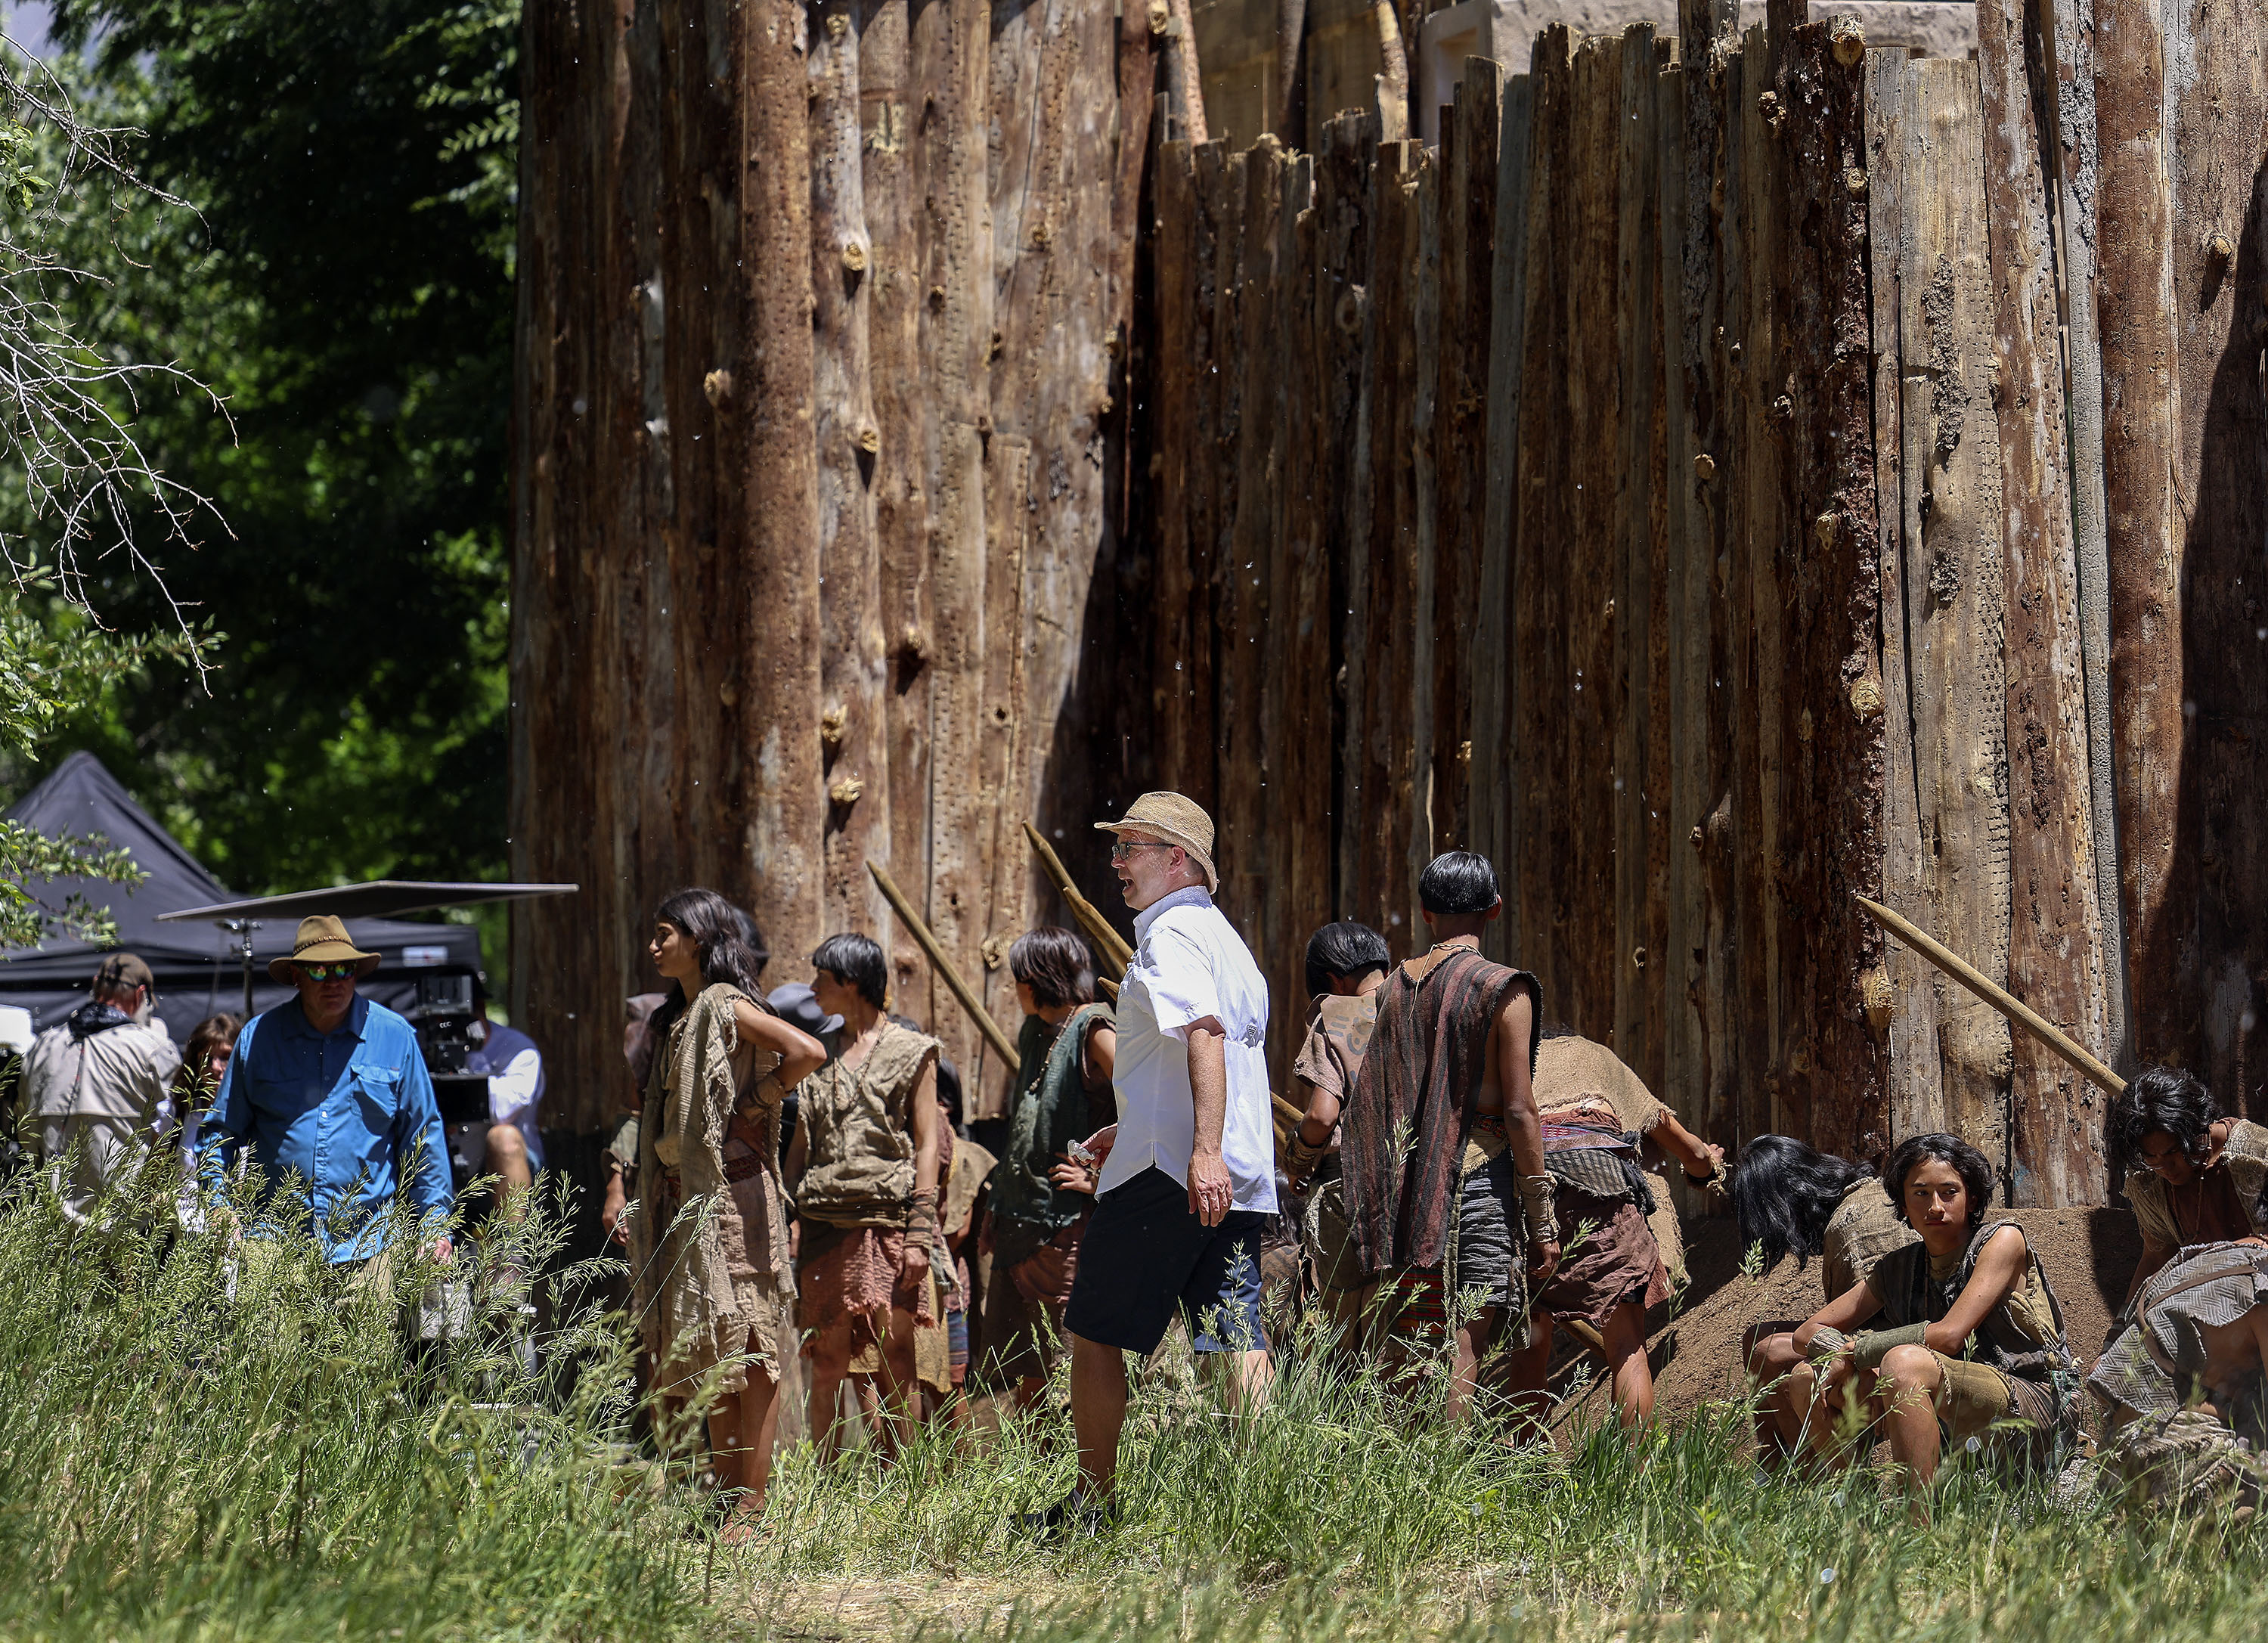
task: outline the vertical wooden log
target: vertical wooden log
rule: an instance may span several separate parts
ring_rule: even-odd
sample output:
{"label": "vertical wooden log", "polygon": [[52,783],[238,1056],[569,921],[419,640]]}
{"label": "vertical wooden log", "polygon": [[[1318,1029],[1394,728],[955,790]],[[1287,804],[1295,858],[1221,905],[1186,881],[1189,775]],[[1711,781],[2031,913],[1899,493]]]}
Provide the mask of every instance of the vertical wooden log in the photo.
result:
{"label": "vertical wooden log", "polygon": [[[1717,83],[1719,144],[1712,195],[1718,211],[1719,274],[1715,372],[1721,388],[1717,467],[1710,486],[1716,518],[1712,677],[1724,718],[1719,793],[1705,825],[1705,896],[1711,921],[1708,1028],[1712,1053],[1712,1107],[1721,1096],[1727,1109],[1722,1132],[1742,1138],[1771,1128],[1767,1063],[1760,1059],[1754,1028],[1764,1016],[1761,925],[1741,858],[1758,822],[1757,732],[1749,561],[1752,545],[1749,511],[1755,371],[1744,365],[1755,265],[1748,105],[1762,88],[1763,66],[1746,48],[1725,55]],[[1721,1085],[1712,1052],[1719,1043],[1725,1047]]]}
{"label": "vertical wooden log", "polygon": [[2110,586],[2111,734],[2134,1053],[2140,1062],[2189,1061],[2200,1047],[2191,1003],[2201,986],[2187,907],[2195,886],[2181,882],[2179,786],[2188,748],[2183,705],[2182,538],[2175,454],[2179,424],[2171,135],[2167,126],[2165,7],[2161,0],[2097,0],[2095,107],[2100,134],[2098,307],[2105,414],[2103,462]]}
{"label": "vertical wooden log", "polygon": [[1349,814],[1366,818],[1356,854],[1354,916],[1377,927],[1397,955],[1406,955],[1419,939],[1409,920],[1411,793],[1415,745],[1410,728],[1414,613],[1414,488],[1409,459],[1415,394],[1414,317],[1418,245],[1417,188],[1422,152],[1414,144],[1382,144],[1372,172],[1367,217],[1373,226],[1367,298],[1366,485],[1358,497],[1368,517],[1361,577],[1352,602],[1363,619],[1360,719],[1353,727],[1355,779],[1350,783]]}
{"label": "vertical wooden log", "polygon": [[895,922],[865,867],[868,859],[889,860],[890,793],[878,527],[871,480],[881,446],[872,394],[868,331],[873,256],[864,214],[858,15],[855,0],[821,0],[811,11],[814,30],[809,47],[814,444],[818,498],[818,560],[826,569],[821,586],[823,773],[828,799],[822,919],[828,932],[855,929],[876,936],[888,952]]}
{"label": "vertical wooden log", "polygon": [[1245,696],[1232,674],[1243,662],[1243,637],[1236,629],[1233,582],[1238,563],[1237,527],[1245,421],[1243,329],[1248,318],[1244,300],[1246,254],[1245,214],[1249,198],[1249,153],[1222,154],[1215,178],[1218,229],[1214,265],[1215,298],[1211,350],[1203,365],[1216,387],[1215,432],[1204,456],[1211,475],[1212,514],[1206,525],[1209,580],[1203,589],[1204,615],[1215,659],[1211,681],[1211,810],[1217,821],[1236,795],[1229,770],[1230,715]]}
{"label": "vertical wooden log", "polygon": [[1476,648],[1487,468],[1473,454],[1484,447],[1490,368],[1485,349],[1491,333],[1493,247],[1501,109],[1497,65],[1469,57],[1454,106],[1452,138],[1445,143],[1440,279],[1442,319],[1433,446],[1439,508],[1434,612],[1435,619],[1432,851],[1477,847],[1470,778],[1475,754],[1475,697],[1481,671],[1491,665]]}
{"label": "vertical wooden log", "polygon": [[[934,623],[931,694],[931,865],[925,912],[932,929],[958,965],[979,961],[987,878],[979,846],[989,839],[979,781],[984,728],[986,549],[984,437],[990,420],[986,376],[992,330],[991,237],[988,232],[989,13],[982,0],[932,0],[912,17],[914,76],[922,111],[915,124],[915,168],[923,201],[920,343],[929,402],[924,463],[930,508],[930,589]],[[941,984],[932,978],[924,1018],[965,1072],[971,1116],[984,1116],[998,1095],[978,1075],[981,1042]]]}
{"label": "vertical wooden log", "polygon": [[1625,33],[1618,92],[1616,350],[1622,387],[1614,497],[1616,591],[1610,687],[1617,699],[1613,749],[1614,911],[1611,959],[1613,1043],[1617,1054],[1654,1089],[1661,1088],[1663,1020],[1660,940],[1651,916],[1653,844],[1661,830],[1649,818],[1663,799],[1649,780],[1656,714],[1668,710],[1654,664],[1658,481],[1657,450],[1660,347],[1657,99],[1654,32],[1650,24],[1638,24]]}
{"label": "vertical wooden log", "polygon": [[1616,667],[1617,556],[1616,508],[1621,386],[1616,334],[1624,37],[1584,40],[1574,54],[1570,144],[1573,160],[1570,235],[1563,265],[1570,292],[1568,406],[1570,466],[1565,473],[1567,519],[1566,671],[1560,683],[1567,728],[1563,818],[1567,914],[1563,931],[1568,982],[1564,1020],[1593,1038],[1610,1037],[1615,1020],[1616,878],[1613,781],[1617,708]]}
{"label": "vertical wooden log", "polygon": [[2182,878],[2196,899],[2181,904],[2182,941],[2195,955],[2191,983],[2177,991],[2187,1015],[2178,1043],[2227,1109],[2257,1118],[2268,1112],[2268,826],[2257,785],[2268,724],[2262,682],[2268,671],[2268,623],[2262,547],[2268,539],[2268,403],[2263,403],[2262,351],[2268,340],[2268,21],[2259,0],[2209,6],[2199,2],[2165,7],[2168,153],[2173,175],[2171,232],[2178,436],[2172,467],[2181,519],[2183,711],[2188,740],[2180,794]]}
{"label": "vertical wooden log", "polygon": [[1879,1008],[1882,940],[1853,899],[1881,880],[1884,773],[1874,460],[1867,345],[1869,328],[1863,76],[1857,62],[1842,62],[1823,24],[1790,28],[1782,40],[1778,87],[1784,115],[1784,250],[1790,392],[1783,469],[1793,537],[1782,599],[1786,691],[1782,829],[1774,869],[1785,883],[1786,1020],[1782,1026],[1786,1107],[1815,1145],[1845,1150],[1885,1121],[1881,1059],[1868,1012]]}
{"label": "vertical wooden log", "polygon": [[1438,657],[1442,646],[1437,597],[1441,554],[1440,472],[1434,436],[1441,405],[1439,367],[1442,344],[1443,217],[1448,165],[1454,157],[1454,121],[1449,121],[1439,148],[1423,152],[1417,173],[1417,263],[1414,274],[1410,431],[1411,475],[1408,576],[1411,594],[1411,623],[1407,632],[1411,771],[1403,821],[1406,848],[1399,912],[1416,941],[1423,925],[1416,884],[1434,850],[1440,710]]}
{"label": "vertical wooden log", "polygon": [[2071,502],[2080,645],[2086,685],[2089,787],[2097,908],[2103,964],[2104,1059],[2114,1067],[2131,1072],[2133,1065],[2111,733],[2110,603],[2103,468],[2105,402],[2097,302],[2099,157],[2093,45],[2094,17],[2090,0],[2040,0],[2046,156],[2054,177],[2055,225],[2063,300],[2065,383],[2070,433]]}
{"label": "vertical wooden log", "polygon": [[[1904,555],[1919,813],[1928,853],[1925,872],[1926,926],[1997,982],[2006,978],[2008,933],[2008,841],[1999,447],[1992,411],[1992,311],[1984,225],[1981,107],[1972,64],[1926,59],[1908,65],[1905,80],[1909,149],[1904,194],[1906,234],[1900,284],[1904,384],[1901,419]],[[2002,1167],[2007,1157],[2006,1112],[2010,1051],[2007,1021],[1940,978],[1936,1006],[1948,1124]]]}
{"label": "vertical wooden log", "polygon": [[[1922,475],[1906,475],[1901,416],[1904,379],[1902,279],[1906,264],[1906,200],[1912,141],[1908,129],[1907,51],[1896,48],[1867,51],[1865,58],[1874,421],[1885,735],[1883,901],[1910,919],[1929,921],[1933,860],[1922,819],[1916,763],[1913,658],[1918,637],[1911,628],[1904,535],[1905,485],[1921,483]],[[1887,1009],[1889,1127],[1880,1138],[1943,1131],[1946,1121],[1933,966],[1900,944],[1884,955],[1888,999],[1877,1002],[1877,1018]]]}
{"label": "vertical wooden log", "polygon": [[747,403],[740,423],[745,496],[762,501],[747,510],[741,610],[748,639],[741,700],[743,836],[750,882],[748,909],[777,952],[808,952],[821,933],[822,840],[826,799],[820,770],[821,659],[816,467],[813,445],[812,204],[804,8],[792,0],[753,0],[740,15],[741,298],[747,318]]}
{"label": "vertical wooden log", "polygon": [[1204,298],[1211,283],[1210,216],[1199,194],[1196,166],[1188,144],[1160,144],[1156,178],[1159,441],[1157,479],[1162,494],[1153,574],[1158,603],[1152,699],[1157,725],[1156,778],[1165,789],[1189,792],[1193,771],[1201,762],[1210,777],[1211,742],[1197,740],[1199,723],[1210,720],[1210,700],[1200,696],[1199,662],[1204,660],[1204,689],[1210,691],[1210,624],[1197,624],[1198,513],[1194,493],[1202,460],[1199,385],[1209,353],[1200,350],[1210,317]]}
{"label": "vertical wooden log", "polygon": [[1496,865],[1506,904],[1503,916],[1484,939],[1490,955],[1502,962],[1517,955],[1523,924],[1516,790],[1521,761],[1511,742],[1513,570],[1520,515],[1517,464],[1527,296],[1529,147],[1533,107],[1533,81],[1522,73],[1506,81],[1501,93],[1494,238],[1489,278],[1491,292],[1486,398],[1485,490],[1481,522],[1477,608],[1475,614],[1471,791],[1473,847]]}
{"label": "vertical wooden log", "polygon": [[1145,7],[1122,8],[1116,40],[1117,84],[1116,157],[1111,198],[1109,350],[1114,366],[1110,392],[1118,413],[1115,426],[1121,456],[1112,468],[1118,492],[1111,525],[1121,543],[1128,542],[1137,477],[1130,466],[1134,459],[1132,405],[1135,398],[1134,321],[1140,248],[1144,233],[1141,210],[1158,145],[1153,139],[1153,113],[1158,77],[1157,43]]}
{"label": "vertical wooden log", "polygon": [[1572,36],[1565,25],[1553,25],[1537,38],[1534,55],[1529,173],[1516,495],[1520,523],[1510,571],[1512,606],[1512,757],[1516,763],[1514,801],[1521,927],[1513,950],[1539,978],[1547,1018],[1573,1021],[1565,936],[1571,909],[1566,811],[1572,801],[1566,752],[1571,728],[1565,616],[1571,520],[1570,378],[1578,366],[1571,351],[1568,266],[1580,188],[1574,137]]}
{"label": "vertical wooden log", "polygon": [[990,377],[991,461],[1006,483],[994,493],[1023,511],[1020,522],[1000,521],[995,547],[1021,539],[1013,626],[990,628],[987,640],[1014,655],[1013,689],[988,701],[996,738],[1007,743],[994,809],[988,912],[981,952],[988,1006],[998,1018],[1014,1019],[1013,981],[1005,965],[1005,947],[1033,922],[1042,896],[1054,900],[1020,831],[1028,814],[1045,833],[1091,836],[1093,762],[1082,720],[1115,693],[1116,661],[1089,609],[1098,571],[1114,560],[1106,492],[1109,431],[1114,199],[1118,176],[1115,11],[1105,0],[1055,0],[996,11],[990,72],[996,350]]}
{"label": "vertical wooden log", "polygon": [[[1711,801],[1711,706],[1716,694],[1710,663],[1713,553],[1708,540],[1707,487],[1699,474],[1698,410],[1704,366],[1715,354],[1704,339],[1701,308],[1715,259],[1705,197],[1702,223],[1687,219],[1691,116],[1687,99],[1710,97],[1705,53],[1701,65],[1690,61],[1661,74],[1658,96],[1660,351],[1666,375],[1663,394],[1666,680],[1660,712],[1670,759],[1659,805],[1666,851],[1665,933],[1661,982],[1665,1013],[1663,1077],[1656,1091],[1690,1125],[1727,1143],[1732,1132],[1711,1131],[1709,1063],[1702,1031],[1706,927],[1699,844]],[[1699,279],[1689,277],[1689,261],[1699,266]]]}
{"label": "vertical wooden log", "polygon": [[[1222,906],[1256,953],[1268,953],[1263,909],[1285,887],[1270,882],[1268,756],[1271,699],[1265,645],[1278,591],[1270,581],[1281,527],[1280,488],[1285,407],[1279,390],[1285,366],[1278,262],[1286,163],[1281,144],[1265,136],[1239,159],[1244,197],[1237,299],[1241,351],[1221,362],[1239,372],[1240,437],[1234,451],[1236,506],[1220,587],[1221,634],[1219,808],[1215,817],[1222,877]],[[1273,1001],[1279,1010],[1294,1001],[1280,997]]]}
{"label": "vertical wooden log", "polygon": [[1729,535],[1741,620],[1740,780],[1735,788],[1734,885],[1742,951],[1744,1064],[1748,1072],[1746,1134],[1790,1126],[1783,1047],[1791,1000],[1786,976],[1790,925],[1778,871],[1786,820],[1783,785],[1788,743],[1783,651],[1785,590],[1792,578],[1784,459],[1794,387],[1786,305],[1784,132],[1788,116],[1776,83],[1773,39],[1761,25],[1746,31],[1743,93],[1737,128],[1742,148],[1745,311],[1732,344],[1742,351],[1736,366],[1743,391],[1744,446],[1734,482],[1740,488],[1741,527]]}
{"label": "vertical wooden log", "polygon": [[1351,905],[1351,852],[1363,826],[1348,799],[1353,763],[1348,755],[1361,696],[1361,615],[1354,591],[1366,540],[1367,517],[1358,499],[1365,484],[1366,443],[1361,417],[1366,377],[1365,338],[1370,236],[1365,209],[1368,169],[1377,144],[1375,117],[1354,113],[1328,123],[1316,181],[1316,271],[1311,349],[1318,361],[1317,510],[1322,548],[1327,558],[1325,602],[1320,626],[1326,647],[1325,676],[1330,694],[1325,777],[1333,802],[1334,827],[1326,868],[1330,916],[1346,916]]}
{"label": "vertical wooden log", "polygon": [[[1984,142],[1984,189],[1995,308],[1999,438],[2003,477],[2011,863],[2010,988],[2018,997],[2099,1054],[2104,1044],[2103,991],[2070,480],[2049,196],[2026,58],[2026,6],[2019,0],[1984,0],[1979,10],[1979,72]],[[2059,1206],[2102,1203],[2107,1197],[2101,1103],[2091,1084],[2025,1035],[2011,1040],[2015,1204]]]}
{"label": "vertical wooden log", "polygon": [[[862,197],[868,250],[866,313],[871,396],[878,446],[871,463],[886,687],[882,707],[888,792],[888,858],[925,881],[930,854],[930,695],[933,623],[929,597],[929,512],[923,464],[926,416],[920,346],[921,253],[913,167],[909,0],[860,0],[858,19]],[[927,966],[887,915],[880,925],[892,954],[894,988],[929,1020]]]}
{"label": "vertical wooden log", "polygon": [[[1278,525],[1270,548],[1270,598],[1263,648],[1265,697],[1263,834],[1268,849],[1263,961],[1278,1020],[1300,1020],[1305,1009],[1304,950],[1311,931],[1330,918],[1330,566],[1322,535],[1322,494],[1338,483],[1336,470],[1322,469],[1323,417],[1319,402],[1322,367],[1316,312],[1321,214],[1314,205],[1317,166],[1310,156],[1286,160],[1277,252],[1277,295],[1281,366],[1276,390],[1281,432]],[[1271,1059],[1278,1081],[1287,1079],[1296,1046],[1288,1032],[1271,1035]]]}

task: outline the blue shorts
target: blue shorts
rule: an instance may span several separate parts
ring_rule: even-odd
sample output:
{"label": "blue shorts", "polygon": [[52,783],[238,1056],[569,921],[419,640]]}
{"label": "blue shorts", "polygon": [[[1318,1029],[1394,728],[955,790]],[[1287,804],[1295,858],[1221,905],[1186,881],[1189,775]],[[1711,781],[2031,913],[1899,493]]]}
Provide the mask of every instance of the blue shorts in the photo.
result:
{"label": "blue shorts", "polygon": [[1189,1318],[1193,1345],[1200,1352],[1265,1349],[1259,1262],[1264,1214],[1232,1209],[1216,1227],[1207,1227],[1189,1210],[1186,1187],[1153,1165],[1099,1198],[1080,1244],[1076,1275],[1064,1318],[1065,1331],[1101,1345],[1145,1354],[1158,1347],[1177,1311]]}

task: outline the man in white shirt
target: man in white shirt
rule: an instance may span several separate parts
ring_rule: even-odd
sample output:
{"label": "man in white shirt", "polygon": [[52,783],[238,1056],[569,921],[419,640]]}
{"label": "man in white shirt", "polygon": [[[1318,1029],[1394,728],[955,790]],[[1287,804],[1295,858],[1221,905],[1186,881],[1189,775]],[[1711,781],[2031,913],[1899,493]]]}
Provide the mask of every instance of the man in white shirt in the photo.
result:
{"label": "man in white shirt", "polygon": [[1099,1522],[1111,1490],[1129,1392],[1123,1353],[1154,1351],[1177,1313],[1188,1317],[1197,1352],[1233,1355],[1232,1397],[1248,1406],[1264,1399],[1273,1374],[1261,1320],[1260,1242],[1264,1219],[1278,1209],[1265,1046],[1267,987],[1242,939],[1214,904],[1213,823],[1200,807],[1178,793],[1148,793],[1117,822],[1096,824],[1118,837],[1112,857],[1126,903],[1136,910],[1137,947],[1116,1003],[1117,1045],[1113,1082],[1120,1121],[1089,1143],[1101,1160],[1097,1197],[1064,1320],[1072,1345],[1071,1404],[1079,1450],[1079,1484],[1070,1497],[1035,1518],[1031,1527],[1048,1532]]}

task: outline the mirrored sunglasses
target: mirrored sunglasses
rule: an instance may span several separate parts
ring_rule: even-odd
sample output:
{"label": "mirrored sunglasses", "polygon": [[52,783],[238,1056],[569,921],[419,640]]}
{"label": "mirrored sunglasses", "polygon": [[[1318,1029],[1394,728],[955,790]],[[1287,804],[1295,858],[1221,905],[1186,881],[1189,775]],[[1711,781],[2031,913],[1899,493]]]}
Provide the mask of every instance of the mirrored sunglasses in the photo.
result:
{"label": "mirrored sunglasses", "polygon": [[320,984],[337,980],[353,978],[357,966],[354,961],[333,963],[301,963],[297,966],[299,971],[309,979]]}

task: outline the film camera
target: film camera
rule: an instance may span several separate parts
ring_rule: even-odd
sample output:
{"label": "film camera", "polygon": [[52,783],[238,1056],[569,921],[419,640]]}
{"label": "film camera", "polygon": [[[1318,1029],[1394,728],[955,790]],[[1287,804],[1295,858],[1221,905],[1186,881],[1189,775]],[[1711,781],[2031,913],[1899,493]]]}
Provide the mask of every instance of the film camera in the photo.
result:
{"label": "film camera", "polygon": [[407,1013],[415,1028],[445,1124],[487,1124],[490,1116],[488,1073],[468,1071],[468,1063],[486,1037],[486,1020],[476,1002],[475,976],[462,972],[425,975],[418,977],[416,1003]]}

